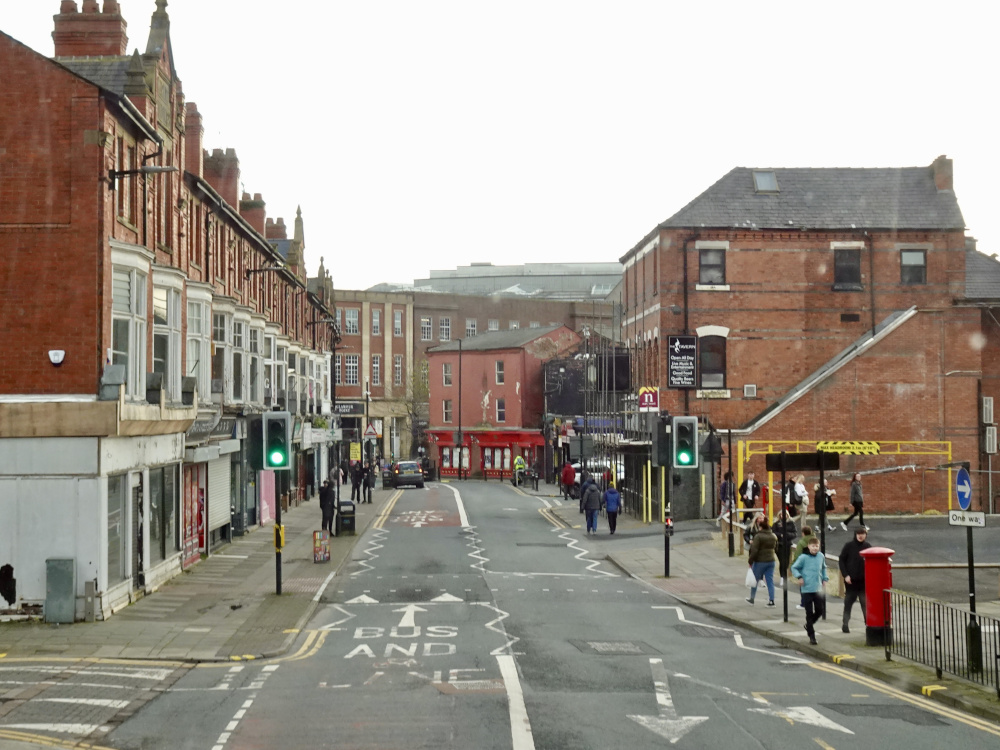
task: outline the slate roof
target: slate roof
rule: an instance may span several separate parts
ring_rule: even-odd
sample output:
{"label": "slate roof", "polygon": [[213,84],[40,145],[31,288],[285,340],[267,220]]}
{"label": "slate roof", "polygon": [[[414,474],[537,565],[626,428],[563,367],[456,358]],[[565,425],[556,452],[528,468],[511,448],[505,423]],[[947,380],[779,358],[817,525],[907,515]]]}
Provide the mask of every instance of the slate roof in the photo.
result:
{"label": "slate roof", "polygon": [[[482,351],[519,348],[551,332],[564,327],[563,324],[543,326],[535,328],[522,328],[511,330],[486,332],[462,340],[462,352],[475,351]],[[429,349],[428,352],[437,352],[458,351],[458,341],[456,340]]]}
{"label": "slate roof", "polygon": [[[881,229],[965,229],[965,222],[953,190],[938,191],[934,183],[932,166],[899,168],[735,168],[663,223],[660,228],[683,227],[740,227],[764,229],[792,228],[821,229],[872,228]],[[753,171],[775,172],[779,190],[775,193],[756,193]]]}
{"label": "slate roof", "polygon": [[55,61],[85,79],[106,90],[123,96],[130,62],[130,57],[59,57]]}
{"label": "slate roof", "polygon": [[969,299],[993,299],[1000,298],[1000,262],[996,257],[988,256],[976,250],[967,250],[966,258],[965,297]]}

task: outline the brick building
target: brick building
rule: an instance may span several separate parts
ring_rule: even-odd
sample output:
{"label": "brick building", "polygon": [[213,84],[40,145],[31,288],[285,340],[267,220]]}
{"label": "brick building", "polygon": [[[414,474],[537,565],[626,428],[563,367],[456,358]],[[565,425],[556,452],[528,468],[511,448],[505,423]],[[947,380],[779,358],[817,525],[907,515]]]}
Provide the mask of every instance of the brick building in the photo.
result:
{"label": "brick building", "polygon": [[[233,150],[203,152],[201,115],[185,100],[172,55],[165,1],[157,1],[144,51],[127,54],[126,23],[116,2],[61,0],[54,30],[55,58],[48,59],[0,32],[0,298],[2,302],[0,395],[0,565],[12,565],[18,583],[14,606],[46,599],[46,558],[72,558],[79,617],[87,582],[95,582],[98,617],[107,615],[181,571],[230,535],[273,518],[277,494],[293,502],[307,494],[325,469],[327,436],[309,422],[330,409],[329,368],[332,311],[306,289],[300,215],[291,253],[278,253],[282,231],[267,229],[263,199],[239,196],[239,163]],[[250,463],[246,416],[275,406],[295,413],[295,464],[293,472],[257,472]]]}
{"label": "brick building", "polygon": [[[441,476],[457,476],[459,467],[459,446],[463,450],[462,466],[474,474],[497,478],[510,476],[513,458],[523,454],[529,466],[543,461],[542,415],[544,406],[542,367],[546,361],[562,355],[579,344],[582,337],[564,324],[490,332],[436,346],[428,351],[430,458],[439,461]],[[461,434],[461,444],[456,439],[456,434]]]}
{"label": "brick building", "polygon": [[[634,354],[633,386],[659,386],[661,411],[697,415],[722,434],[724,448],[733,434],[733,473],[764,472],[765,441],[777,450],[814,451],[818,441],[876,441],[880,455],[842,455],[839,484],[844,506],[849,472],[865,471],[866,509],[875,512],[945,510],[949,504],[950,472],[922,470],[955,461],[970,461],[975,471],[988,461],[980,450],[980,393],[993,388],[990,346],[996,332],[984,333],[986,316],[966,299],[966,227],[954,193],[951,161],[941,156],[928,167],[880,169],[734,169],[651,232],[623,256],[623,338]],[[695,336],[698,360],[693,382],[668,382],[668,336]],[[676,492],[675,517],[709,514],[712,497],[700,511],[694,489]],[[715,471],[728,470],[729,455]]]}

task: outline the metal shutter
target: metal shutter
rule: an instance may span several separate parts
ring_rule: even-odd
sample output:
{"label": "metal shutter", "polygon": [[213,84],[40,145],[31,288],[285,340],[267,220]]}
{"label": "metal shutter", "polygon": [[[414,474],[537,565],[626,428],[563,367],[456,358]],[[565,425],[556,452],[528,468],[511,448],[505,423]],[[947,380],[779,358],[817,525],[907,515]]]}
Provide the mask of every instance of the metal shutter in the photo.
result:
{"label": "metal shutter", "polygon": [[208,462],[208,532],[212,531],[230,523],[230,513],[231,491],[230,470],[231,460],[229,454],[224,457]]}

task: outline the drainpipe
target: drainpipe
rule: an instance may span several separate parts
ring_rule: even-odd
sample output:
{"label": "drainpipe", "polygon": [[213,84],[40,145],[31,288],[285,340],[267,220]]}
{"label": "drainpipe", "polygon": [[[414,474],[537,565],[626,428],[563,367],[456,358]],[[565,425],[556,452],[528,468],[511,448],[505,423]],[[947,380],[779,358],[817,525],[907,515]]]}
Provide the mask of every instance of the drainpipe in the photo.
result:
{"label": "drainpipe", "polygon": [[870,271],[869,274],[869,280],[872,336],[874,337],[876,325],[875,292],[874,259],[874,254],[873,241],[866,230],[864,236],[868,251]]}

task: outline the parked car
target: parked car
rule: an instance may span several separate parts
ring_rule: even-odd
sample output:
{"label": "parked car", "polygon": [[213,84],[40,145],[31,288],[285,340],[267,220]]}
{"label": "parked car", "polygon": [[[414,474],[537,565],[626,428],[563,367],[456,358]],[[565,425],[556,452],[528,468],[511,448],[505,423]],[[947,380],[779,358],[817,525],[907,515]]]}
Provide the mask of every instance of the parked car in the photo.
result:
{"label": "parked car", "polygon": [[416,461],[400,461],[392,465],[392,484],[394,488],[411,485],[420,488],[424,488],[424,475],[419,463]]}

